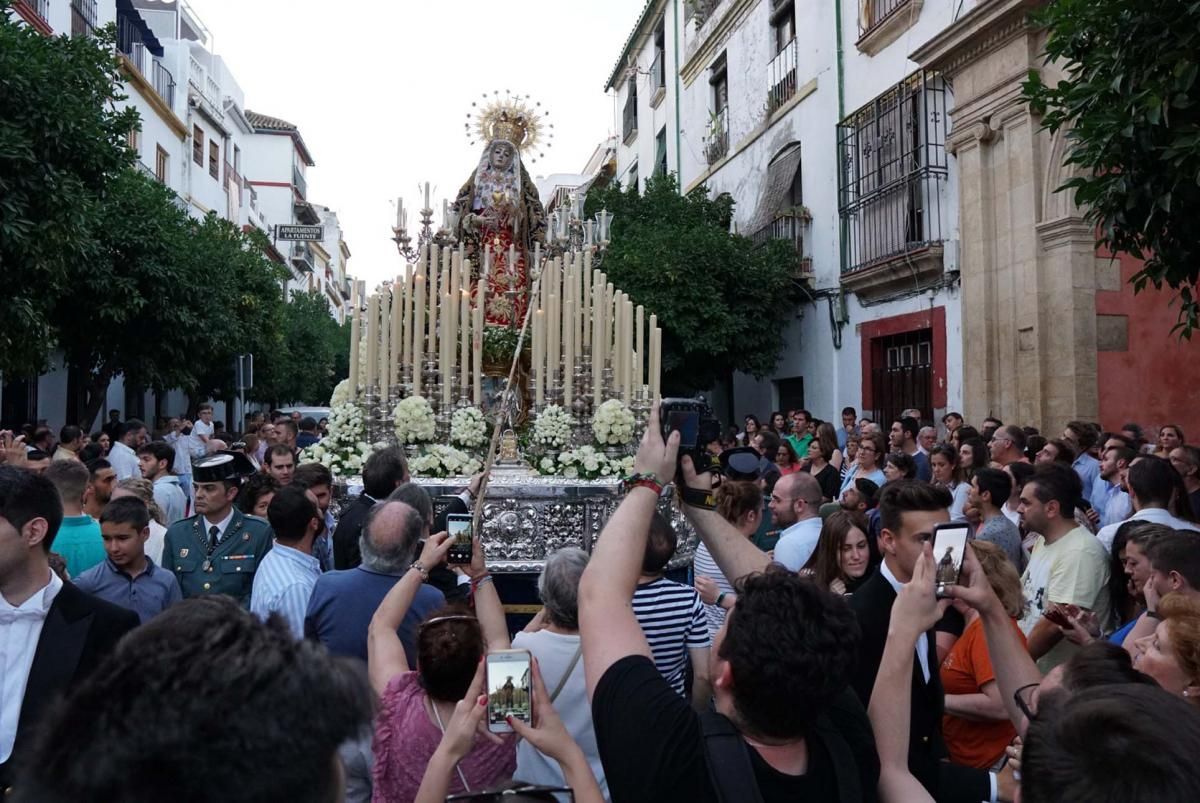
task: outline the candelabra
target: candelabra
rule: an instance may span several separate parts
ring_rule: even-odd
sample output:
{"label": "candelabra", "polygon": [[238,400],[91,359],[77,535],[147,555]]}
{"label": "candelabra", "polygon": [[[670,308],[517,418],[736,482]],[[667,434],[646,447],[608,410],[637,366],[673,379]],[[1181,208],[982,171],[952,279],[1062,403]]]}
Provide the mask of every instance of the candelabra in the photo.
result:
{"label": "candelabra", "polygon": [[390,410],[388,406],[388,400],[381,396],[380,388],[378,384],[367,387],[364,396],[367,437],[368,442],[375,443],[387,438],[390,429],[388,426]]}
{"label": "candelabra", "polygon": [[610,239],[611,227],[613,216],[603,208],[592,220],[582,220],[582,200],[577,193],[569,203],[562,204],[549,215],[546,234],[546,255],[551,258],[559,256],[571,251],[591,250],[593,254],[593,267],[599,268]]}
{"label": "candelabra", "polygon": [[395,432],[394,421],[394,411],[396,406],[405,394],[401,386],[397,383],[390,386],[388,397],[382,410],[382,430],[377,440],[382,440],[389,446],[399,445]]}
{"label": "candelabra", "polygon": [[651,406],[648,386],[642,385],[635,393],[630,408],[635,418],[636,423],[635,432],[635,440],[639,442],[647,427]]}
{"label": "candelabra", "polygon": [[421,220],[421,226],[416,246],[414,247],[406,226],[402,224],[393,228],[394,235],[392,239],[396,245],[399,253],[407,262],[415,262],[424,247],[435,240],[435,234],[432,224],[433,210],[427,206],[420,210]]}

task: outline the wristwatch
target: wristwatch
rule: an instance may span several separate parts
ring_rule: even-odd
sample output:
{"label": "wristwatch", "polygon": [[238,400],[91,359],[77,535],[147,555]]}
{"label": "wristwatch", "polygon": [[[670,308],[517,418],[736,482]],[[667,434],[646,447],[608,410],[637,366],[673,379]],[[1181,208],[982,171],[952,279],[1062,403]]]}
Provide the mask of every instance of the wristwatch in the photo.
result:
{"label": "wristwatch", "polygon": [[721,591],[718,595],[716,599],[715,604],[718,608],[723,608],[722,603],[726,596],[726,592]]}

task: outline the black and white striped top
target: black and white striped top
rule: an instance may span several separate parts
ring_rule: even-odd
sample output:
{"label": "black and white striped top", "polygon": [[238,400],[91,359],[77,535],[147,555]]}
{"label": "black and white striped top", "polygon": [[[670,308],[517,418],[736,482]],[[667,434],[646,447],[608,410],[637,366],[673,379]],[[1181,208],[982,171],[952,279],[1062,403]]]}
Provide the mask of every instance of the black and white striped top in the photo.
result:
{"label": "black and white striped top", "polygon": [[709,648],[710,642],[706,612],[697,591],[691,586],[660,578],[649,583],[638,584],[632,602],[634,613],[648,641],[657,669],[681,697],[685,691],[685,677],[689,649]]}

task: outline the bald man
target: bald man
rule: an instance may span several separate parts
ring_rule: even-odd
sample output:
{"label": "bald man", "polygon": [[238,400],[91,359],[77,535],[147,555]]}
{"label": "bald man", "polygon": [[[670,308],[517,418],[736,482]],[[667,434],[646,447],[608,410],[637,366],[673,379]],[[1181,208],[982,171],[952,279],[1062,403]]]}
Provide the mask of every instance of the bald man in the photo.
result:
{"label": "bald man", "polygon": [[817,547],[822,526],[818,511],[823,499],[820,485],[809,472],[798,472],[783,476],[776,484],[769,501],[773,522],[785,528],[774,550],[774,560],[792,571],[798,571],[806,565]]}

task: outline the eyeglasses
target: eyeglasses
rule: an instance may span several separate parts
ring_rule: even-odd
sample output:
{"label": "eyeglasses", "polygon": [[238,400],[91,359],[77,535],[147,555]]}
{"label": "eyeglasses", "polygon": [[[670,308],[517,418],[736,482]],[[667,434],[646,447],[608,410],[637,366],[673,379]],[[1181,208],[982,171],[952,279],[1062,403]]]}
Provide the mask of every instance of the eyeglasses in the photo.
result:
{"label": "eyeglasses", "polygon": [[448,621],[467,621],[478,622],[477,617],[463,614],[453,614],[455,615],[438,616],[425,621],[419,625],[419,629],[423,629],[429,626]]}
{"label": "eyeglasses", "polygon": [[446,797],[446,801],[476,801],[480,803],[489,803],[493,801],[501,803],[508,797],[527,794],[547,795],[552,794],[565,794],[570,802],[574,803],[575,797],[571,788],[567,787],[556,787],[527,785],[509,789],[487,792],[463,793]]}
{"label": "eyeglasses", "polygon": [[1037,683],[1032,683],[1020,687],[1016,689],[1013,696],[1014,702],[1028,720],[1032,720],[1036,719],[1037,707],[1037,690],[1041,684]]}

